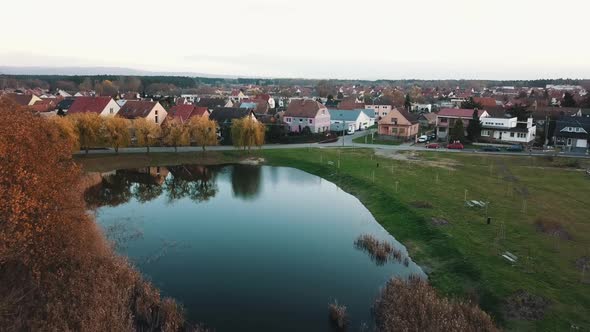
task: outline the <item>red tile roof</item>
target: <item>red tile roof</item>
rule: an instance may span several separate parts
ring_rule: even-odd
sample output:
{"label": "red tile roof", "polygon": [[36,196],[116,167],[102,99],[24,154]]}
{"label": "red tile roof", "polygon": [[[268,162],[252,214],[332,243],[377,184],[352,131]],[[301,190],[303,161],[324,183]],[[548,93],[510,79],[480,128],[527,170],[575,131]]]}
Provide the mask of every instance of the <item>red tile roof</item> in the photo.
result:
{"label": "red tile roof", "polygon": [[31,102],[32,96],[31,94],[20,94],[10,93],[5,95],[11,99],[17,104],[21,105],[22,106],[27,106]]}
{"label": "red tile roof", "polygon": [[473,98],[474,102],[475,102],[479,104],[483,107],[495,107],[496,105],[496,101],[494,98],[490,97],[475,97]]}
{"label": "red tile roof", "polygon": [[140,118],[145,118],[157,104],[157,102],[153,101],[130,100],[123,105],[119,111],[118,115],[130,119]]}
{"label": "red tile roof", "polygon": [[173,118],[178,118],[182,122],[186,122],[191,118],[195,116],[202,116],[209,111],[208,110],[207,107],[203,107],[195,106],[191,104],[182,104],[180,105],[176,105],[172,107],[168,113],[168,117],[169,116]]}
{"label": "red tile roof", "polygon": [[[439,117],[449,117],[472,118],[474,109],[462,109],[448,108],[444,108],[439,111],[438,114]],[[478,110],[478,116],[482,117],[481,116],[485,110]]]}
{"label": "red tile roof", "polygon": [[113,98],[105,96],[103,97],[77,97],[72,104],[68,110],[68,114],[85,113],[93,113],[100,114],[106,107]]}
{"label": "red tile roof", "polygon": [[311,118],[315,118],[319,110],[323,109],[327,110],[324,105],[314,100],[306,99],[294,99],[289,103],[288,108],[284,115],[284,116],[293,117]]}

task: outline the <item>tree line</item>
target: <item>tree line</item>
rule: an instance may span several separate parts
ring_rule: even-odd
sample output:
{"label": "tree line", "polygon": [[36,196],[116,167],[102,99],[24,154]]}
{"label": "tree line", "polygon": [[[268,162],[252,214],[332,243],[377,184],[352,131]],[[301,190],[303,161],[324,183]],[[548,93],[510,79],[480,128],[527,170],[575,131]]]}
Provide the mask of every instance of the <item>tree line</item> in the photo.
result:
{"label": "tree line", "polygon": [[[146,152],[150,153],[150,147],[157,146],[171,146],[177,151],[178,147],[191,145],[200,146],[205,153],[207,146],[214,146],[218,144],[218,124],[207,117],[193,117],[184,123],[176,118],[167,118],[161,126],[151,121],[141,118],[130,120],[118,116],[108,117],[102,117],[94,113],[82,113],[62,117],[58,116],[49,118],[49,121],[55,125],[61,137],[70,142],[70,148],[72,152],[83,150],[88,153],[91,148],[109,147],[114,149],[117,154],[121,147],[135,146],[146,148]],[[249,151],[252,146],[260,146],[264,144],[266,127],[248,116],[242,119],[233,119],[231,126],[231,135],[234,146]]]}

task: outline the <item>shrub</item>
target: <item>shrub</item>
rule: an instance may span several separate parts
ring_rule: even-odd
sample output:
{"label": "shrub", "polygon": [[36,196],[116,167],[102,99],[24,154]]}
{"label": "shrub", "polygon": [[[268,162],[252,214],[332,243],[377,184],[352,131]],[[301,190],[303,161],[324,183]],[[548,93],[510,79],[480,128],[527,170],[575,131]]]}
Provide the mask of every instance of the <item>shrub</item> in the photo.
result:
{"label": "shrub", "polygon": [[416,276],[412,276],[407,280],[396,278],[390,280],[382,291],[374,306],[374,312],[378,330],[386,332],[393,331],[497,331],[489,315],[484,312],[476,306],[439,297],[435,290],[424,280]]}
{"label": "shrub", "polygon": [[329,316],[330,320],[337,330],[344,330],[348,322],[347,310],[346,306],[341,305],[340,306],[336,300],[334,303],[329,304]]}

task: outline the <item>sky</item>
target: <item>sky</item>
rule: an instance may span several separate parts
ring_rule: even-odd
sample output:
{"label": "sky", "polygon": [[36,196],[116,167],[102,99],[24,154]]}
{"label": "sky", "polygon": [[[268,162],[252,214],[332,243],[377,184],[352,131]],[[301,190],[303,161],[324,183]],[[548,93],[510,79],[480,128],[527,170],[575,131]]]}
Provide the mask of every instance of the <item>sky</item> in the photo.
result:
{"label": "sky", "polygon": [[524,79],[553,78],[590,78],[590,28],[588,22],[589,0],[404,0],[367,0],[363,1],[335,0],[112,0],[90,1],[58,0],[27,0],[3,3],[0,24],[0,66],[101,67],[123,67],[149,71],[190,72],[218,75],[267,77],[366,79]]}

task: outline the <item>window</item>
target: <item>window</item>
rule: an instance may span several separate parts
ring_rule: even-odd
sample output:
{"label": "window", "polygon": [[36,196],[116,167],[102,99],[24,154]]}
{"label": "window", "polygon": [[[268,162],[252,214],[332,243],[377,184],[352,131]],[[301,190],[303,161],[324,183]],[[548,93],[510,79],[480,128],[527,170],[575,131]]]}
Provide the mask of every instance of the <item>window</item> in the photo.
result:
{"label": "window", "polygon": [[291,121],[291,118],[287,118],[284,120],[288,123],[292,122]]}
{"label": "window", "polygon": [[518,133],[518,138],[526,138],[526,134],[524,133]]}
{"label": "window", "polygon": [[405,134],[405,128],[400,128],[399,131],[400,134]]}
{"label": "window", "polygon": [[397,125],[397,118],[392,118],[392,123],[395,125]]}
{"label": "window", "polygon": [[312,124],[313,123],[313,119],[309,119],[309,124]]}
{"label": "window", "polygon": [[110,114],[113,114],[114,112],[114,108],[110,108]]}
{"label": "window", "polygon": [[440,123],[447,123],[448,121],[448,119],[446,118],[440,118]]}
{"label": "window", "polygon": [[510,137],[514,137],[514,133],[512,131],[510,134]]}
{"label": "window", "polygon": [[158,121],[158,115],[156,115],[155,118],[155,122],[157,125]]}
{"label": "window", "polygon": [[572,142],[572,140],[573,139],[569,138],[567,140],[567,145],[570,146],[571,146]]}
{"label": "window", "polygon": [[158,115],[158,110],[155,110],[155,115]]}
{"label": "window", "polygon": [[440,134],[441,133],[445,133],[447,128],[446,127],[442,127],[440,128],[439,129]]}

